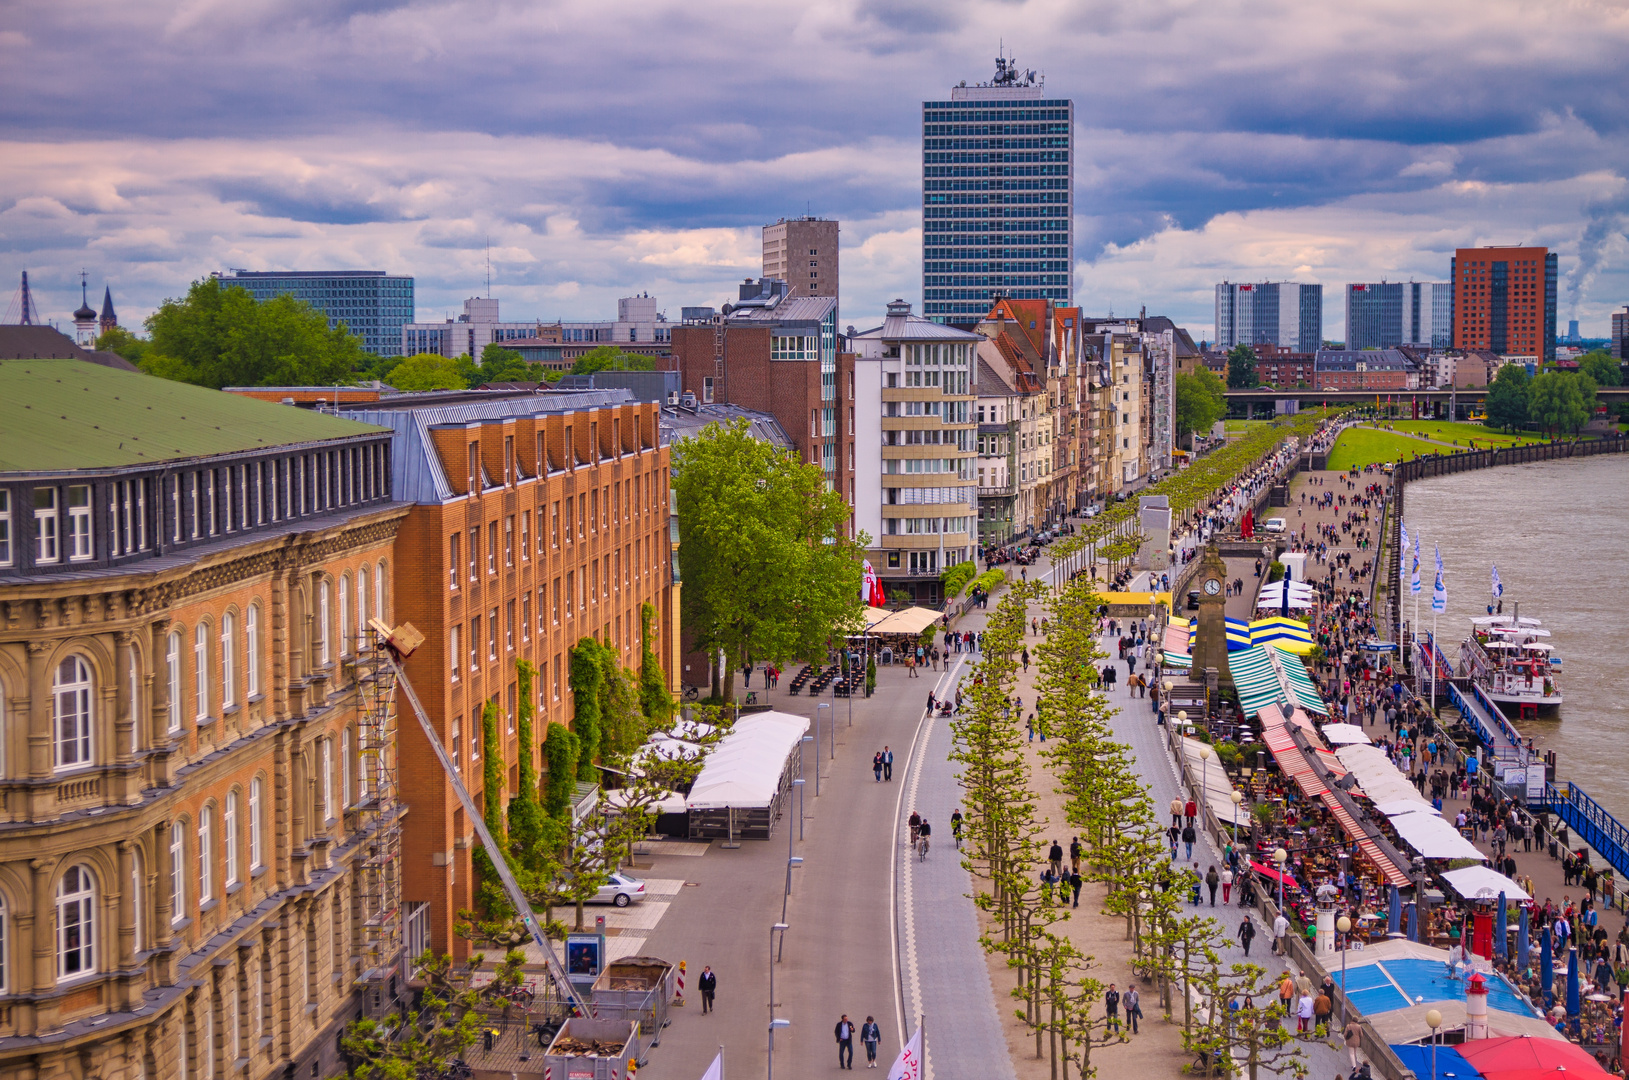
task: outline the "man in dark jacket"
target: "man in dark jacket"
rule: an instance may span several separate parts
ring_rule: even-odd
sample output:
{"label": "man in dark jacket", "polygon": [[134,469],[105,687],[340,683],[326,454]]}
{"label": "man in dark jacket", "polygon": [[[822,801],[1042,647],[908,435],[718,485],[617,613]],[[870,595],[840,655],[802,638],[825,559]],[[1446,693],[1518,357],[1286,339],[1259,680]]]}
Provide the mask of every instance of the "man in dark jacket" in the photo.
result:
{"label": "man in dark jacket", "polygon": [[839,1068],[852,1070],[854,1026],[845,1013],[840,1018],[835,1028],[835,1036],[839,1050]]}
{"label": "man in dark jacket", "polygon": [[709,966],[704,966],[698,984],[702,998],[702,1010],[704,1014],[712,1011],[717,984],[716,975]]}

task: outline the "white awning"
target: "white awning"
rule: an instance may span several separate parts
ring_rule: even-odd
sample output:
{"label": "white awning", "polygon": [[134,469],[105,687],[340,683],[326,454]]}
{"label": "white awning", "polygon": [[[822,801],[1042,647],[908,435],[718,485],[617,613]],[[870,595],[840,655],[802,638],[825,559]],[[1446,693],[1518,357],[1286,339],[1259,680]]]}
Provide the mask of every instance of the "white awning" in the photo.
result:
{"label": "white awning", "polygon": [[905,634],[918,635],[941,619],[941,613],[921,607],[911,607],[890,614],[885,618],[867,628],[869,633],[884,634]]}
{"label": "white awning", "polygon": [[1373,743],[1360,726],[1347,723],[1332,723],[1324,725],[1321,731],[1324,738],[1332,745],[1363,744]]}
{"label": "white awning", "polygon": [[811,724],[807,718],[776,711],[770,711],[741,719],[708,756],[686,802],[688,809],[767,808],[775,798],[787,762]]}
{"label": "white awning", "polygon": [[1495,900],[1500,892],[1504,893],[1507,901],[1515,902],[1526,901],[1532,899],[1522,887],[1510,878],[1487,867],[1475,866],[1447,872],[1441,876],[1465,899],[1476,899],[1483,896]]}
{"label": "white awning", "polygon": [[1338,748],[1335,755],[1355,777],[1363,794],[1376,804],[1403,801],[1411,802],[1422,808],[1429,807],[1429,802],[1414,787],[1407,776],[1398,769],[1381,749],[1371,745],[1353,744]]}
{"label": "white awning", "polygon": [[1436,859],[1457,859],[1461,858],[1485,861],[1487,857],[1465,838],[1449,823],[1434,813],[1406,813],[1390,818],[1391,824],[1403,841],[1424,857]]}

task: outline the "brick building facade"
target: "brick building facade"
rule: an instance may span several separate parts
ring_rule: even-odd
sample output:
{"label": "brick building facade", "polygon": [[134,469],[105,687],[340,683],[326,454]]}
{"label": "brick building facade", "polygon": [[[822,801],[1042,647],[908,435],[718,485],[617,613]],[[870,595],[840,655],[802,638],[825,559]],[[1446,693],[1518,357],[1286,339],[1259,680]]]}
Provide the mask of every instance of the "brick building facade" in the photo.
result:
{"label": "brick building facade", "polygon": [[0,639],[0,787],[0,1071],[8,1076],[158,1080],[330,1075],[339,1069],[337,1037],[344,1024],[401,992],[401,935],[390,916],[396,867],[385,855],[396,818],[391,757],[369,749],[366,618],[391,615],[394,535],[406,509],[390,502],[388,437],[363,425],[71,360],[0,364]]}
{"label": "brick building facade", "polygon": [[[574,711],[568,679],[569,649],[585,636],[613,645],[627,668],[639,666],[641,604],[656,608],[654,647],[671,674],[677,641],[678,590],[670,575],[669,453],[659,440],[657,404],[631,402],[626,391],[608,390],[544,396],[518,395],[475,404],[417,405],[410,400],[347,414],[394,430],[397,499],[414,504],[398,535],[397,620],[413,623],[426,639],[406,668],[433,725],[479,804],[483,708],[494,701],[501,717],[507,800],[518,786],[517,661],[529,661],[537,669],[533,760],[545,771],[541,748],[549,723],[568,723]],[[435,950],[466,956],[469,943],[449,933],[458,910],[471,908],[473,828],[417,723],[401,724],[401,772],[409,812],[403,830],[405,918]]]}

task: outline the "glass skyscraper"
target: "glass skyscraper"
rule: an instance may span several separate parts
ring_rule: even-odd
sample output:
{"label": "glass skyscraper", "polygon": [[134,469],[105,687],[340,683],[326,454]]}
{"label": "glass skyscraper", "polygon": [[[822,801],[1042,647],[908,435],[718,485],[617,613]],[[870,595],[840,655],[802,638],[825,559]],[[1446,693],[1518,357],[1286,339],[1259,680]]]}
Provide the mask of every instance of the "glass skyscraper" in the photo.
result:
{"label": "glass skyscraper", "polygon": [[983,319],[995,298],[1047,299],[1066,306],[1071,298],[1073,235],[1073,101],[1048,97],[1033,71],[1020,71],[1013,60],[998,59],[995,79],[990,83],[952,88],[949,100],[923,102],[923,311],[936,322],[969,323]]}
{"label": "glass skyscraper", "polygon": [[351,333],[362,339],[365,350],[379,356],[401,356],[402,328],[414,320],[414,277],[394,276],[383,271],[265,272],[233,270],[216,275],[226,287],[243,287],[259,303],[280,295],[291,295],[327,315],[331,328],[343,322]]}

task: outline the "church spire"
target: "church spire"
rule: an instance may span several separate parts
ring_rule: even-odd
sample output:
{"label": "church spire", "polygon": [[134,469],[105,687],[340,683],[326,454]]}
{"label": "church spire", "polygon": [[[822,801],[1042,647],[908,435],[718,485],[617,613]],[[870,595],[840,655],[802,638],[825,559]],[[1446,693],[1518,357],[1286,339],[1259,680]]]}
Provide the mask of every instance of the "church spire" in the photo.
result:
{"label": "church spire", "polygon": [[105,286],[104,298],[99,321],[101,331],[105,333],[117,327],[118,323],[111,295],[110,286]]}

